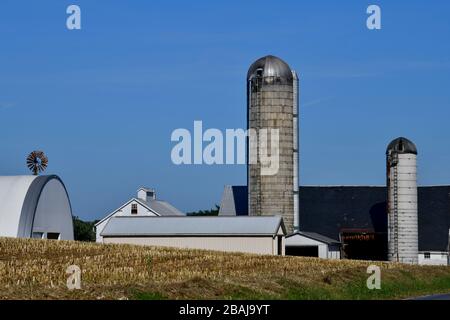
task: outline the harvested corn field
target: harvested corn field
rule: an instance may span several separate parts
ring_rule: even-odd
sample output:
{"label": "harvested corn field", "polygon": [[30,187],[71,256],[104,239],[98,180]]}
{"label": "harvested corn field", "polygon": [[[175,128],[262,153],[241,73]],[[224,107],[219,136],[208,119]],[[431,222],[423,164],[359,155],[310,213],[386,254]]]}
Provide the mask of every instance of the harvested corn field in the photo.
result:
{"label": "harvested corn field", "polygon": [[[450,292],[450,267],[417,266],[344,260],[322,260],[314,258],[263,256],[203,251],[123,245],[109,245],[64,241],[0,238],[0,299],[7,299],[381,299],[402,298],[424,294]],[[381,267],[381,290],[367,290],[367,268],[371,263]],[[80,266],[81,272],[81,290],[69,290],[67,286],[67,268],[72,265]]]}

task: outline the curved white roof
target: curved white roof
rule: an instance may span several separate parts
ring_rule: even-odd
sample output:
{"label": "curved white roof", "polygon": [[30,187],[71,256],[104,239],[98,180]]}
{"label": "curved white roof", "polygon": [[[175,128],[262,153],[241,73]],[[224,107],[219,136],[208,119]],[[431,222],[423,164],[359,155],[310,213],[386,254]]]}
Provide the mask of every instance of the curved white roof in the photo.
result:
{"label": "curved white roof", "polygon": [[73,239],[73,231],[71,207],[67,192],[64,185],[60,179],[54,175],[48,176],[0,176],[0,236],[7,237],[31,237],[34,231],[59,233],[62,239]]}
{"label": "curved white roof", "polygon": [[18,228],[22,212],[22,208],[27,194],[33,181],[38,177],[36,176],[0,176],[0,235],[10,237],[16,237],[18,234]]}

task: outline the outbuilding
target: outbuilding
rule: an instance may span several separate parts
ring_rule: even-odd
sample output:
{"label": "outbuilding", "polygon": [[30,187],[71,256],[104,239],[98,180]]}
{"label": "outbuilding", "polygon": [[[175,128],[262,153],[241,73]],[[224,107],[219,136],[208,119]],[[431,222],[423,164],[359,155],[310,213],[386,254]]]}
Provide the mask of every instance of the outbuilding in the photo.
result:
{"label": "outbuilding", "polygon": [[31,238],[41,238],[59,240],[73,240],[74,238],[71,206],[68,194],[63,182],[57,175],[49,175],[45,176],[0,176],[0,237]]}
{"label": "outbuilding", "polygon": [[418,256],[419,264],[424,265],[449,265],[448,261],[449,257],[448,256],[448,252],[438,251],[427,251],[425,252],[419,252]]}
{"label": "outbuilding", "polygon": [[332,239],[316,233],[310,232],[298,231],[286,237],[286,255],[297,256],[302,256],[317,257],[325,259],[340,259],[341,257],[340,253],[341,245],[339,241]]}
{"label": "outbuilding", "polygon": [[182,248],[197,249],[271,255],[284,255],[284,238],[286,233],[282,218],[278,216],[244,217],[198,217],[182,216],[178,217],[172,216],[161,217],[141,216],[113,216],[108,222],[101,233],[102,238],[104,243],[115,243]]}

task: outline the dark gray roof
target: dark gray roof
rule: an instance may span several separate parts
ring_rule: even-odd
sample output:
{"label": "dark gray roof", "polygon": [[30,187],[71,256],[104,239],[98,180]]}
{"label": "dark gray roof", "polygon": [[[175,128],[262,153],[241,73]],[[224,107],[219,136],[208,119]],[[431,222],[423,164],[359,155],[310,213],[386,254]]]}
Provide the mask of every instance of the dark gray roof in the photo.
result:
{"label": "dark gray roof", "polygon": [[[301,186],[299,190],[300,230],[312,231],[330,238],[339,239],[340,232],[344,229],[362,229],[387,234],[387,192],[386,187],[354,186]],[[450,186],[426,186],[418,188],[419,249],[421,251],[447,251],[450,224]],[[232,186],[228,192],[232,192],[235,203],[229,203],[223,208],[229,211],[224,213],[221,208],[219,215],[232,215],[233,210],[239,215],[248,215],[248,209],[248,191],[246,186]]]}
{"label": "dark gray roof", "polygon": [[400,137],[394,140],[388,145],[386,153],[388,154],[391,152],[406,154],[418,154],[417,149],[415,144],[406,138],[402,137]]}
{"label": "dark gray roof", "polygon": [[245,216],[249,214],[247,214],[248,208],[248,202],[247,187],[235,186],[225,186],[220,206],[220,216]]}
{"label": "dark gray roof", "polygon": [[171,236],[175,235],[194,236],[199,236],[214,235],[218,236],[235,235],[249,236],[262,235],[269,235],[273,236],[277,234],[281,225],[284,234],[285,232],[284,225],[281,218],[277,216],[273,217],[192,217],[188,216],[180,217],[150,217],[136,216],[132,217],[126,216],[117,216],[111,218],[100,235],[105,237],[112,236],[122,237],[123,236]]}
{"label": "dark gray roof", "polygon": [[259,59],[252,64],[249,69],[247,76],[247,80],[250,80],[253,76],[257,75],[258,68],[263,72],[259,76],[263,78],[269,77],[273,77],[277,78],[278,77],[286,81],[292,81],[293,77],[291,69],[288,64],[279,58],[269,55]]}
{"label": "dark gray roof", "polygon": [[332,239],[330,238],[314,232],[298,231],[285,237],[288,238],[298,235],[299,235],[318,241],[326,244],[333,245],[341,245],[341,244],[338,240]]}
{"label": "dark gray roof", "polygon": [[166,201],[158,200],[153,200],[145,201],[141,199],[137,198],[135,198],[135,200],[143,205],[148,207],[152,210],[156,212],[158,214],[162,216],[184,216],[185,214],[167,202]]}

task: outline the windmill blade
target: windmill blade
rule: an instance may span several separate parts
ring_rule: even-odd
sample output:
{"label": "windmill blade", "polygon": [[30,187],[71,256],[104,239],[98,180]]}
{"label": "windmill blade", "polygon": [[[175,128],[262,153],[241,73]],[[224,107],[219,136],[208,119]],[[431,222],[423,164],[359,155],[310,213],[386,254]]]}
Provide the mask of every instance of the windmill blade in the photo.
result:
{"label": "windmill blade", "polygon": [[48,165],[48,159],[44,152],[40,151],[32,151],[28,156],[26,160],[27,167],[32,171],[34,175],[36,175],[40,172],[44,172]]}

